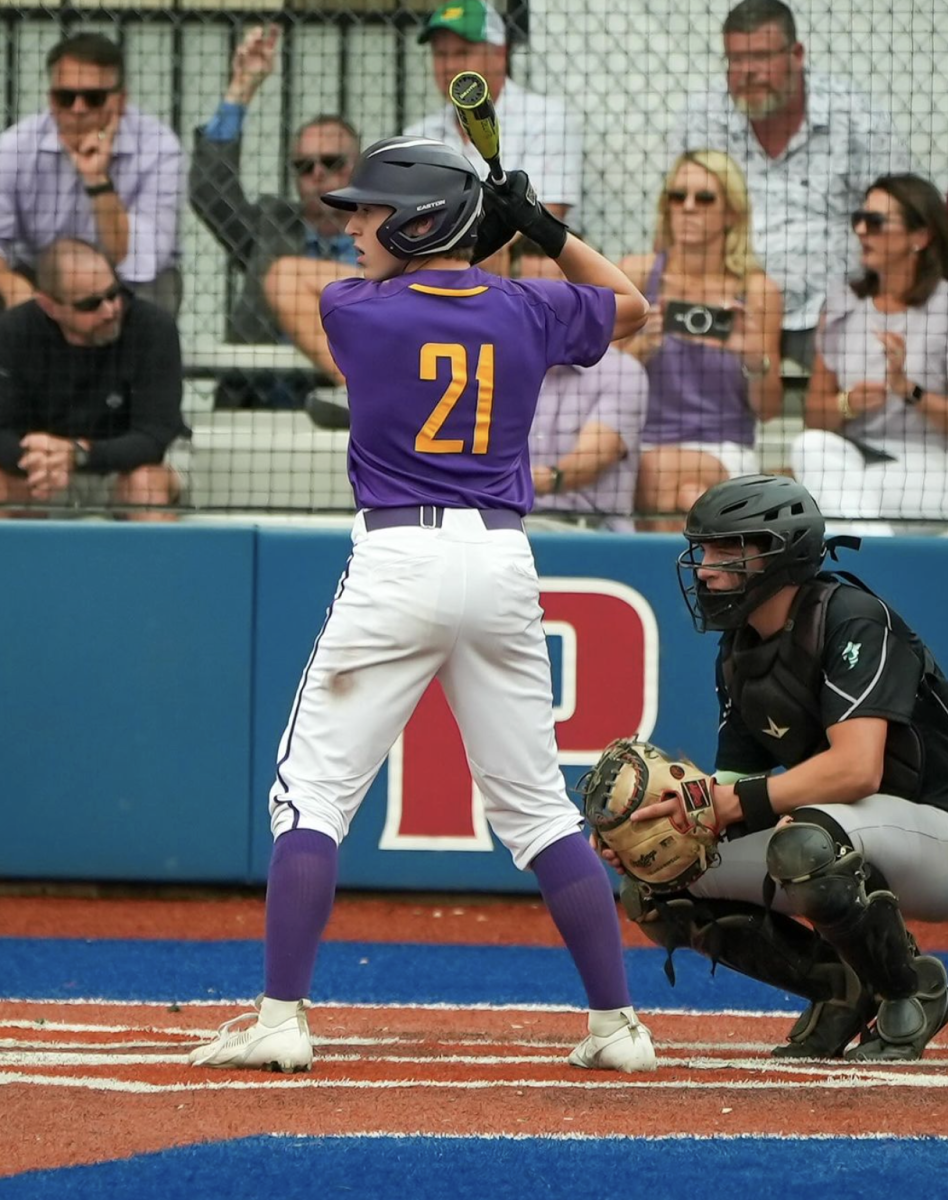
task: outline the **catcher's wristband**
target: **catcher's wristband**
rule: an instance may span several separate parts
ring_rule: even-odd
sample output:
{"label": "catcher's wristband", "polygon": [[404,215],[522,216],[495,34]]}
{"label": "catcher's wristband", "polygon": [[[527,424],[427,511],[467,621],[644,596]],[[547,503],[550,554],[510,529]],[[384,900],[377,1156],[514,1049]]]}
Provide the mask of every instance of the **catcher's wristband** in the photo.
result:
{"label": "catcher's wristband", "polygon": [[744,815],[744,823],[748,833],[753,833],[772,828],[777,824],[779,817],[774,811],[770,802],[767,775],[742,778],[733,786]]}

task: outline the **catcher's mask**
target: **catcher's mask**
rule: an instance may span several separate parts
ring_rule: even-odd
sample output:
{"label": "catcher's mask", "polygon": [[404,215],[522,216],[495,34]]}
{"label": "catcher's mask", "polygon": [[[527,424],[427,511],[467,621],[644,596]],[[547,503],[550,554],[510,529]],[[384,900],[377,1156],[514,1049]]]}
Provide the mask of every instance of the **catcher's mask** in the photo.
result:
{"label": "catcher's mask", "polygon": [[[393,137],[374,143],[363,152],[354,168],[349,185],[321,196],[325,205],[346,211],[354,211],[361,205],[375,205],[393,208],[392,215],[382,223],[377,232],[378,241],[389,253],[402,260],[439,254],[474,245],[482,212],[483,188],[475,168],[463,155],[441,142],[426,138]],[[417,236],[411,229],[420,218],[430,218],[430,226]]]}
{"label": "catcher's mask", "polygon": [[[689,545],[677,561],[679,584],[696,629],[700,632],[734,630],[744,625],[752,612],[785,586],[799,584],[817,575],[826,553],[824,518],[811,495],[800,483],[788,477],[756,475],[734,478],[711,487],[698,499],[687,516],[684,533]],[[726,590],[713,590],[697,574],[703,568],[707,545],[714,543],[735,543],[738,552],[732,560],[713,562],[713,569],[740,577],[740,586]]]}

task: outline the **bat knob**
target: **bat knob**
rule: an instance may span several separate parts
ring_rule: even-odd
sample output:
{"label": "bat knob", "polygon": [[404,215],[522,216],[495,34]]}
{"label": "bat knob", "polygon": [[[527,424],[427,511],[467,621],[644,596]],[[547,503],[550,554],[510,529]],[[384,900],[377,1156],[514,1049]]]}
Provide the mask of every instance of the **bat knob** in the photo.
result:
{"label": "bat knob", "polygon": [[458,106],[465,108],[473,108],[483,103],[488,94],[488,87],[486,82],[480,74],[472,71],[464,71],[456,75],[452,80],[449,86],[449,93],[451,101]]}

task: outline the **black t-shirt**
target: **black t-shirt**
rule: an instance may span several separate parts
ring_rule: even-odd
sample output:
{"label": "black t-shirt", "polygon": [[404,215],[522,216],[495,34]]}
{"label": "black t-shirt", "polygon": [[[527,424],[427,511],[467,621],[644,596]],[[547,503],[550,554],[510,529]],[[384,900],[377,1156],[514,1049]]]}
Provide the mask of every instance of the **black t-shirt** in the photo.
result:
{"label": "black t-shirt", "polygon": [[[821,660],[822,678],[816,698],[824,730],[853,717],[875,717],[915,729],[923,748],[921,785],[915,798],[948,810],[948,682],[919,638],[892,609],[877,596],[843,583],[830,597],[826,612],[825,635]],[[767,772],[780,764],[770,747],[779,731],[768,727],[769,715],[761,713],[760,728],[750,727],[731,702],[726,690],[720,652],[716,667],[716,684],[721,714],[716,762],[717,769],[746,773]],[[784,630],[773,637],[789,636]]]}
{"label": "black t-shirt", "polygon": [[127,299],[121,334],[113,344],[100,347],[77,347],[66,341],[58,325],[33,300],[0,314],[0,469],[13,473],[22,454],[19,442],[26,433],[41,432],[69,439],[90,439],[91,447],[88,469],[99,473],[126,472],[144,464],[160,462],[171,441],[189,432],[181,417],[182,371],[180,344],[174,318],[146,300]]}

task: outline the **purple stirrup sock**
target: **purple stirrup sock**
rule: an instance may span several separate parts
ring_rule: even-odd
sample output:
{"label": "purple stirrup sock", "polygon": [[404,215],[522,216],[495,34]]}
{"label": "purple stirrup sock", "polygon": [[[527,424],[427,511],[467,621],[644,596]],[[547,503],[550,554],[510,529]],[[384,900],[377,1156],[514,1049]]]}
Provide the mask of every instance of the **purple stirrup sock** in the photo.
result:
{"label": "purple stirrup sock", "polygon": [[265,996],[279,1000],[295,1000],[308,997],[319,944],[332,909],[337,879],[338,847],[329,836],[312,830],[296,829],[283,834],[276,839],[269,869],[266,903]]}
{"label": "purple stirrup sock", "polygon": [[605,866],[583,836],[578,833],[561,839],[539,853],[531,864],[547,907],[577,967],[586,991],[590,1008],[604,1010],[626,1007],[631,1003],[622,954],[622,942],[615,901]]}

